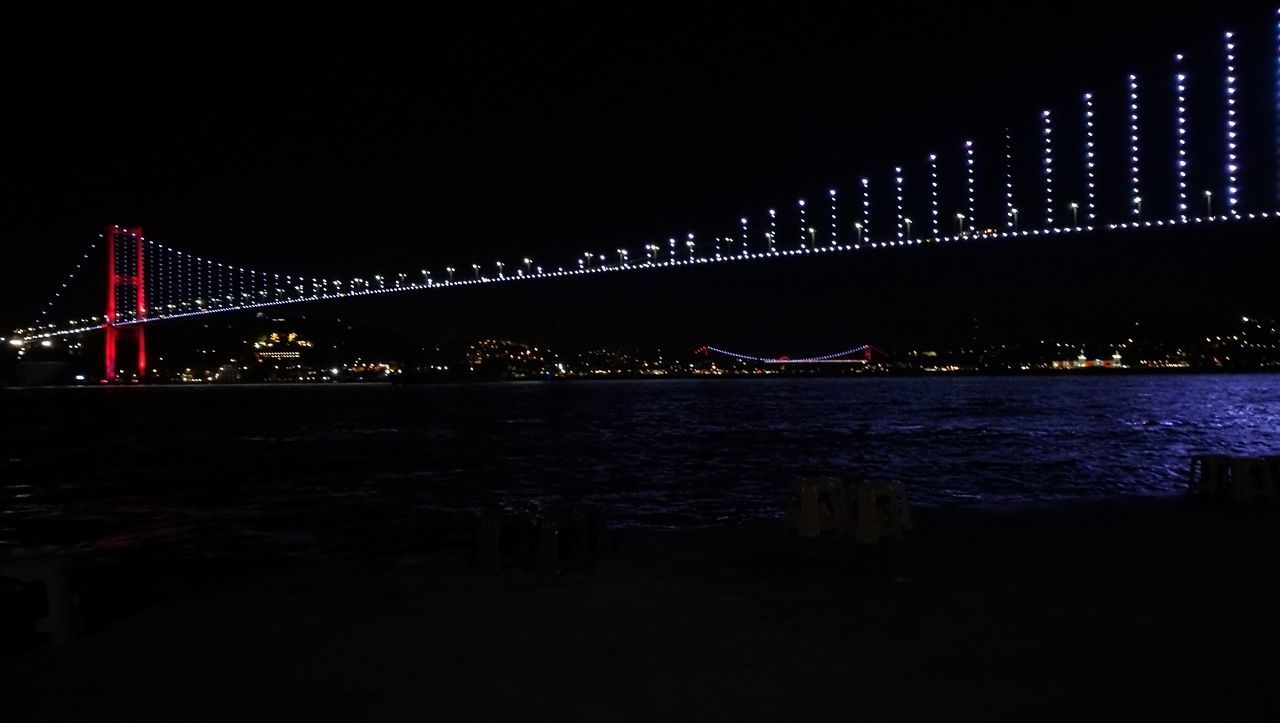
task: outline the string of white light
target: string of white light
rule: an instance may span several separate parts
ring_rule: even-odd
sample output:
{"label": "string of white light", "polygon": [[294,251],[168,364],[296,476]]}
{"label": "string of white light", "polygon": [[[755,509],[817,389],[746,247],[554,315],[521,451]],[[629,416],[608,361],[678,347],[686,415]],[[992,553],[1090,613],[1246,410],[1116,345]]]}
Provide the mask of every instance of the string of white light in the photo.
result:
{"label": "string of white light", "polygon": [[1083,95],[1084,107],[1085,149],[1085,167],[1087,218],[1090,225],[1095,222],[1097,216],[1096,199],[1096,187],[1095,170],[1096,164],[1094,134],[1094,121],[1093,98],[1092,93],[1087,92]]}
{"label": "string of white light", "polygon": [[1130,163],[1129,191],[1131,214],[1136,219],[1141,218],[1140,159],[1139,110],[1138,82],[1136,75],[1130,73],[1129,78]]}
{"label": "string of white light", "polygon": [[1043,122],[1043,167],[1045,198],[1045,210],[1046,226],[1050,228],[1055,226],[1054,211],[1053,160],[1052,135],[1052,116],[1050,110],[1044,110],[1042,114]]}
{"label": "string of white light", "polygon": [[[52,296],[41,309],[32,323],[33,328],[43,323],[52,309],[56,307],[63,294],[79,275],[92,253],[97,247],[97,241],[90,241],[87,248],[76,261],[71,271],[67,273]],[[98,239],[103,238],[100,233]]]}
{"label": "string of white light", "polygon": [[968,226],[970,235],[976,233],[976,177],[974,144],[973,140],[966,140],[964,146],[966,157],[966,166],[968,193]]}
{"label": "string of white light", "polygon": [[1176,104],[1175,130],[1176,134],[1176,152],[1177,206],[1180,217],[1185,217],[1188,212],[1188,172],[1186,112],[1187,75],[1182,71],[1183,54],[1177,54],[1174,59],[1178,70],[1175,76]]}
{"label": "string of white light", "polygon": [[905,236],[904,230],[905,226],[903,191],[904,178],[900,167],[894,167],[894,174],[896,197],[897,223],[897,233],[898,245],[903,245]]}
{"label": "string of white light", "polygon": [[861,240],[871,242],[871,203],[869,185],[869,178],[863,177],[861,180],[862,191],[863,213],[861,233]]}
{"label": "string of white light", "polygon": [[1014,194],[1012,140],[1010,130],[1006,127],[1004,131],[1005,141],[1005,186],[1006,228],[1011,230],[1016,229],[1017,225],[1016,221],[1017,211],[1015,204]]}
{"label": "string of white light", "polygon": [[837,208],[837,193],[836,189],[829,189],[830,209],[830,244],[834,246],[838,245],[838,231]]}
{"label": "string of white light", "polygon": [[799,215],[799,225],[800,239],[799,244],[800,248],[806,248],[806,239],[811,240],[811,235],[806,219],[806,211],[804,199],[798,199]]}
{"label": "string of white light", "polygon": [[1237,116],[1236,105],[1237,79],[1235,73],[1235,44],[1233,32],[1227,32],[1225,36],[1226,64],[1225,88],[1226,94],[1226,187],[1227,211],[1233,215],[1237,214],[1238,194],[1237,176],[1240,168],[1237,155],[1238,145]]}
{"label": "string of white light", "polygon": [[931,196],[931,220],[932,238],[936,239],[941,237],[939,202],[939,186],[937,162],[937,154],[930,154],[929,157]]}

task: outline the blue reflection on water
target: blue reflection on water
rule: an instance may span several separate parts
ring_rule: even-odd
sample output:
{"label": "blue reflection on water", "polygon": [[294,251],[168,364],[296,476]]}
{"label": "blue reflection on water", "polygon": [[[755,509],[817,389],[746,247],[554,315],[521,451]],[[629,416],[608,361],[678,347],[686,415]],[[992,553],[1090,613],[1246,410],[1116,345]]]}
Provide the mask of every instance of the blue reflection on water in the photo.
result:
{"label": "blue reflection on water", "polygon": [[1280,376],[1242,375],[902,379],[585,382],[403,387],[264,387],[7,390],[3,394],[4,436],[0,545],[58,542],[89,550],[144,549],[168,556],[255,554],[262,550],[305,557],[362,548],[431,526],[431,519],[518,497],[565,503],[586,499],[606,506],[619,524],[650,527],[690,526],[777,516],[780,492],[792,476],[814,474],[889,476],[907,480],[914,501],[927,504],[1012,503],[1070,498],[1178,493],[1191,453],[1280,454]]}

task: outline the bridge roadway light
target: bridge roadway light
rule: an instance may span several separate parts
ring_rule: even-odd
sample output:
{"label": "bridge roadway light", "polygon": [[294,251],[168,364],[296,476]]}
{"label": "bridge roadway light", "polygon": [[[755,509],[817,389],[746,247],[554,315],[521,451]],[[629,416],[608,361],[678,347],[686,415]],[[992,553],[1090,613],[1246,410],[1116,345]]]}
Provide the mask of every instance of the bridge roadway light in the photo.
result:
{"label": "bridge roadway light", "polygon": [[811,240],[811,244],[816,245],[816,231],[813,227],[809,227],[807,230],[810,236]]}
{"label": "bridge roadway light", "polygon": [[446,271],[448,275],[450,283],[454,278],[455,267],[446,267]]}
{"label": "bridge roadway light", "polygon": [[964,224],[965,216],[961,213],[957,213],[956,217],[958,221],[958,231],[959,235],[964,235]]}
{"label": "bridge roadway light", "polygon": [[1068,204],[1072,212],[1073,218],[1073,226],[1078,227],[1078,203],[1074,202]]}
{"label": "bridge roadway light", "polygon": [[1018,229],[1018,222],[1019,210],[1016,208],[1010,208],[1013,218],[1014,226],[1014,230],[1017,231]]}
{"label": "bridge roadway light", "polygon": [[904,218],[904,223],[906,227],[906,239],[908,242],[911,241],[911,232],[912,220],[909,218]]}
{"label": "bridge roadway light", "polygon": [[1141,218],[1141,214],[1142,200],[1143,200],[1140,196],[1136,196],[1132,199],[1135,206],[1135,213],[1137,217]]}
{"label": "bridge roadway light", "polygon": [[531,270],[532,260],[526,257],[522,260],[526,270],[527,271]]}
{"label": "bridge roadway light", "polygon": [[859,222],[855,222],[854,225],[857,235],[857,240],[860,246],[862,242],[863,234],[863,225]]}
{"label": "bridge roadway light", "polygon": [[502,261],[497,261],[496,264],[499,278],[503,276],[503,271],[504,265]]}
{"label": "bridge roadway light", "polygon": [[1211,190],[1205,190],[1204,193],[1206,200],[1206,208],[1208,217],[1212,217],[1212,198],[1213,194]]}
{"label": "bridge roadway light", "polygon": [[480,278],[480,264],[472,264],[476,279],[479,280]]}

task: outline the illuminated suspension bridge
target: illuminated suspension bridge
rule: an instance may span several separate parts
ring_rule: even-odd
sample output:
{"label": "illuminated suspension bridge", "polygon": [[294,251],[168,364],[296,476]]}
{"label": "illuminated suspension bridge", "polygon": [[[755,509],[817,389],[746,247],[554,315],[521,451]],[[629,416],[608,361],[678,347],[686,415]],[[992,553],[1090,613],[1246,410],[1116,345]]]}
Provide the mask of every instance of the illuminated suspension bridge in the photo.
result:
{"label": "illuminated suspension bridge", "polygon": [[[889,178],[860,177],[851,193],[832,188],[819,199],[801,199],[785,214],[774,208],[756,217],[743,217],[711,237],[688,233],[643,245],[635,254],[622,247],[610,253],[590,252],[553,266],[525,257],[516,262],[438,268],[360,278],[337,279],[261,270],[198,256],[142,234],[142,229],[112,226],[91,243],[30,326],[16,330],[8,343],[17,345],[103,330],[106,344],[105,379],[120,377],[116,354],[118,341],[131,341],[136,360],[131,373],[142,378],[147,372],[145,329],[154,322],[309,302],[482,285],[524,283],[574,276],[765,261],[794,256],[850,254],[897,247],[1004,239],[1020,239],[1273,221],[1280,218],[1280,202],[1261,208],[1245,208],[1240,190],[1250,171],[1243,160],[1237,34],[1226,32],[1219,55],[1200,66],[1213,68],[1205,76],[1221,83],[1221,96],[1213,100],[1224,123],[1219,131],[1203,123],[1188,128],[1192,89],[1212,87],[1208,81],[1197,86],[1183,54],[1173,57],[1166,86],[1175,97],[1168,119],[1172,148],[1150,149],[1142,128],[1151,126],[1149,92],[1139,74],[1129,74],[1114,94],[1125,117],[1106,120],[1127,129],[1124,158],[1105,158],[1107,167],[1123,172],[1123,190],[1104,199],[1098,170],[1101,152],[1096,105],[1103,95],[1084,91],[1075,109],[1045,109],[1036,114],[1035,178],[1016,177],[1012,135],[1005,129],[1002,143],[983,148],[972,138],[958,140],[951,161],[958,170],[953,204],[942,213],[938,153],[928,153],[923,194],[909,184],[904,166],[894,166]],[[99,253],[106,263],[105,313],[63,318],[60,305]],[[1197,178],[1212,186],[1191,196],[1188,144],[1195,140],[1221,148],[1219,170],[1197,169]],[[1080,182],[1070,189],[1064,187],[1062,127],[1069,117],[1081,144],[1068,155],[1080,170]],[[986,185],[998,188],[999,213],[985,219],[979,210],[979,154],[983,161]],[[1268,99],[1280,129],[1280,12],[1274,13],[1275,97]],[[1144,197],[1144,178],[1172,174],[1170,198]],[[823,357],[785,360],[789,363],[841,362],[869,352],[866,346]],[[1019,210],[1014,191],[1024,183],[1036,189],[1035,202]],[[711,352],[746,361],[775,364],[783,361],[707,348]],[[1143,166],[1158,152],[1173,160],[1154,173]],[[908,208],[925,209],[924,219],[912,220]],[[883,187],[881,203],[873,203],[873,186]],[[1280,151],[1280,131],[1273,147],[1268,143],[1266,152]]]}
{"label": "illuminated suspension bridge", "polygon": [[769,357],[745,354],[726,350],[711,346],[704,346],[696,350],[697,354],[704,356],[714,355],[744,362],[769,365],[816,364],[861,364],[870,362],[876,353],[884,356],[884,352],[869,344],[864,344],[859,346],[839,352],[819,356],[794,358],[784,355]]}

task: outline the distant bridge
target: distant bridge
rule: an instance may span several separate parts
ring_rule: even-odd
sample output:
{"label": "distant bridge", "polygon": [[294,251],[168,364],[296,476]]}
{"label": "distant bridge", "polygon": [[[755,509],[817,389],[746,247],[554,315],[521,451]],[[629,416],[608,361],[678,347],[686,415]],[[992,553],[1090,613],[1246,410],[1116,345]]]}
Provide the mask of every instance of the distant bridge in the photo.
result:
{"label": "distant bridge", "polygon": [[788,365],[843,364],[864,364],[873,360],[873,352],[885,356],[884,352],[868,343],[854,348],[826,355],[794,358],[786,355],[770,357],[751,355],[725,350],[712,346],[702,346],[694,352],[703,356],[716,355],[741,361],[769,365]]}

